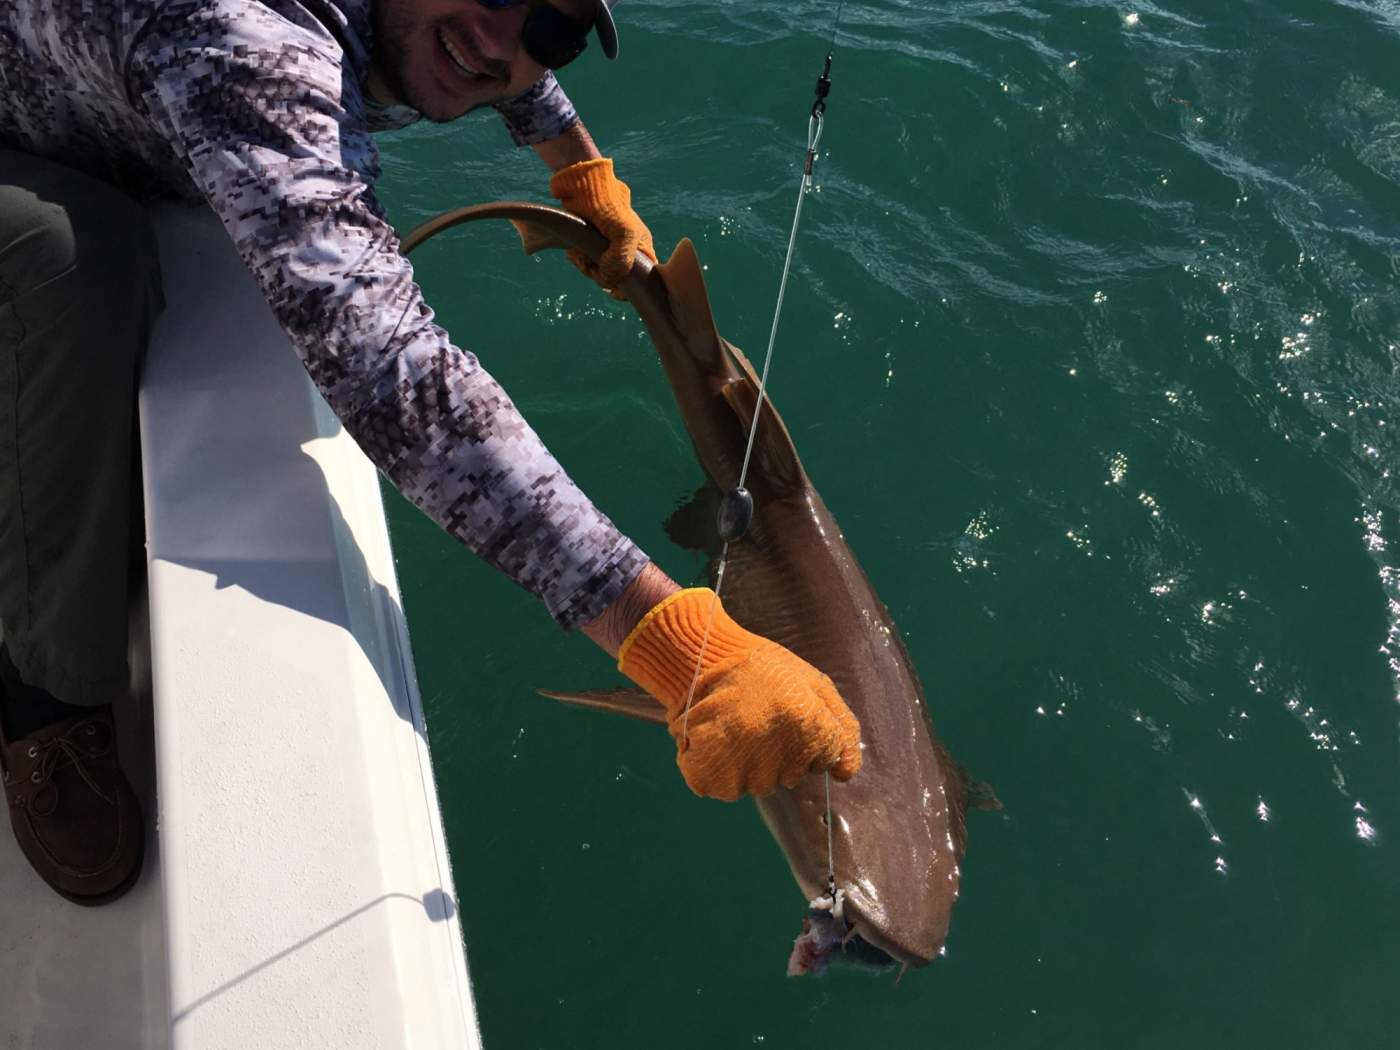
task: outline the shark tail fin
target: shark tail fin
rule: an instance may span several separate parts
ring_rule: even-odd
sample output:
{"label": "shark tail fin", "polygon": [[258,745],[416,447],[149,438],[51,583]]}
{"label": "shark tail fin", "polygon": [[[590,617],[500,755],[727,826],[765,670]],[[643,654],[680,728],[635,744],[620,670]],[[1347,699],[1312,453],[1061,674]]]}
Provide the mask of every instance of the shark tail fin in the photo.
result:
{"label": "shark tail fin", "polygon": [[428,219],[400,238],[400,250],[406,255],[434,236],[460,225],[486,220],[508,219],[515,228],[527,255],[549,248],[572,249],[595,261],[607,247],[607,239],[580,218],[556,208],[520,201],[498,201],[454,209]]}
{"label": "shark tail fin", "polygon": [[575,246],[547,228],[537,223],[522,219],[513,218],[509,220],[520,238],[524,255],[533,255],[538,252],[550,249],[570,250]]}

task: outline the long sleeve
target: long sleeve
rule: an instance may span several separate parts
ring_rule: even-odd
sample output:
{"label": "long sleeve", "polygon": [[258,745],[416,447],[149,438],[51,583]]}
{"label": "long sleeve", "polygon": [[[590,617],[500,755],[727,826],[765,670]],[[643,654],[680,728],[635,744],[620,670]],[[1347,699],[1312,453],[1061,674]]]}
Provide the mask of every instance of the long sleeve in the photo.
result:
{"label": "long sleeve", "polygon": [[531,145],[557,137],[577,123],[579,118],[571,102],[551,71],[521,94],[494,107],[502,116],[515,144],[519,146]]}
{"label": "long sleeve", "polygon": [[132,56],[128,77],[150,119],[182,158],[194,182],[218,214],[320,391],[361,447],[404,495],[480,556],[543,599],[554,619],[567,628],[588,621],[606,608],[639,573],[648,560],[577,488],[475,356],[456,347],[433,319],[371,188],[379,167],[373,140],[354,115],[362,108],[357,81],[343,68],[339,46],[323,29],[290,20],[252,0],[224,0],[217,4],[178,1],[164,8]]}

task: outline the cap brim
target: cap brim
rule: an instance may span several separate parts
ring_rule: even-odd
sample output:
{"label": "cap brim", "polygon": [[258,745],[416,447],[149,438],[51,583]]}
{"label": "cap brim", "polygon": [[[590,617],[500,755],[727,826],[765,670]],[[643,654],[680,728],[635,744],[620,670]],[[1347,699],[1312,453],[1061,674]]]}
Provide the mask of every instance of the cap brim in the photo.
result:
{"label": "cap brim", "polygon": [[605,56],[609,59],[616,59],[618,52],[618,41],[615,23],[606,0],[599,0],[597,7],[597,13],[594,26]]}

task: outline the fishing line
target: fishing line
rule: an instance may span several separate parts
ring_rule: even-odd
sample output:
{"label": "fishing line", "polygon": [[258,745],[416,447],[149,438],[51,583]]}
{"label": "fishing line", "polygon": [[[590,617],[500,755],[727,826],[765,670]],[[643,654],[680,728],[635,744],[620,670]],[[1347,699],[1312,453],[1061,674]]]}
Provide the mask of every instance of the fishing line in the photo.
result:
{"label": "fishing line", "polygon": [[[753,514],[752,497],[745,486],[761,414],[766,398],[766,387],[773,356],[805,198],[811,189],[813,172],[824,124],[826,101],[831,85],[830,74],[834,49],[845,0],[840,0],[822,73],[815,84],[815,99],[809,115],[807,149],[768,344],[758,385],[758,396],[736,487],[725,495],[719,511],[718,527],[723,543],[717,565],[712,600],[699,654],[683,709],[682,742],[688,746],[688,716],[710,638],[725,573],[730,544],[744,536]],[[828,852],[828,895],[832,898],[834,911],[838,902],[834,863],[830,771],[825,771],[826,822]]]}

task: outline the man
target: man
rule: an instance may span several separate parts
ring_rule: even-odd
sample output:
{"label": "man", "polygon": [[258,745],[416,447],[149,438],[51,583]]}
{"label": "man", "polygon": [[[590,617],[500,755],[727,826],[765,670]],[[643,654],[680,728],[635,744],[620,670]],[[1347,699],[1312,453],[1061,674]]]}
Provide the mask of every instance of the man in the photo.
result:
{"label": "man", "polygon": [[848,779],[860,767],[859,728],[829,680],[785,649],[739,628],[703,589],[680,590],[575,487],[473,354],[458,349],[434,322],[372,190],[379,163],[370,133],[425,119],[448,122],[482,106],[496,106],[518,144],[530,144],[553,171],[551,193],[609,237],[610,249],[597,271],[576,259],[604,288],[614,288],[652,238],[553,76],[596,34],[609,59],[618,49],[610,6],[592,0],[12,0],[0,7],[0,626],[0,763],[12,826],[27,859],[51,887],[77,903],[97,904],[124,892],[139,871],[142,835],[138,807],[116,763],[109,702],[127,686],[125,652],[133,390],[148,332],[163,303],[154,238],[138,198],[169,196],[210,205],[219,216],[317,386],[364,451],[407,497],[468,547],[539,597],[562,628],[579,627],[668,708],[682,774],[695,792],[726,799],[769,791],[824,768]]}

